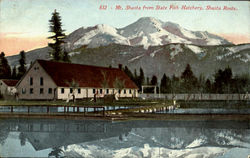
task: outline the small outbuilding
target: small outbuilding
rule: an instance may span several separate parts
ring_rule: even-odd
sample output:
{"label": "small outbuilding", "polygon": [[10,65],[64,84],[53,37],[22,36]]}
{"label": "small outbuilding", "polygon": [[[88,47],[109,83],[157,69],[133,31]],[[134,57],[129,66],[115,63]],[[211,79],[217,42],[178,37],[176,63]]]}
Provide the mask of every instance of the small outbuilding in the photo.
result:
{"label": "small outbuilding", "polygon": [[5,79],[1,79],[0,82],[0,94],[5,95],[13,95],[17,92],[16,87],[17,82],[18,84],[18,80]]}

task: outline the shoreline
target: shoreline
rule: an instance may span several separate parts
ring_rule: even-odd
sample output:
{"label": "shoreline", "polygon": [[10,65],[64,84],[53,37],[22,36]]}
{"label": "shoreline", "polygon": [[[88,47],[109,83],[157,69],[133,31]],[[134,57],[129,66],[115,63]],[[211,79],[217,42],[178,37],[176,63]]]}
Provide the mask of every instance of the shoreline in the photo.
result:
{"label": "shoreline", "polygon": [[0,115],[0,119],[21,118],[25,118],[32,119],[36,118],[43,119],[64,119],[85,120],[100,120],[121,121],[142,120],[167,120],[172,121],[176,120],[189,121],[199,121],[203,120],[204,121],[208,120],[217,121],[225,120],[232,121],[250,121],[250,115],[248,114],[140,114],[134,114],[136,113],[131,114],[117,115],[96,116],[92,115],[88,116],[80,114],[66,114],[68,115],[62,114],[25,114],[1,113]]}

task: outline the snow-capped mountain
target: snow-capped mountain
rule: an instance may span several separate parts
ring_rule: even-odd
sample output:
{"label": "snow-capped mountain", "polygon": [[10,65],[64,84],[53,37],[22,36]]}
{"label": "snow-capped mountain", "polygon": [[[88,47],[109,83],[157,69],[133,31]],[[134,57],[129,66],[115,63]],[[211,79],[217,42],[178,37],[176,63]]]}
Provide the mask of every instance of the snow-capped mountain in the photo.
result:
{"label": "snow-capped mountain", "polygon": [[72,50],[85,46],[89,48],[93,48],[110,44],[114,43],[124,45],[135,46],[142,45],[146,49],[150,46],[164,45],[171,43],[180,43],[200,45],[214,45],[231,44],[228,41],[216,35],[207,32],[195,31],[191,31],[181,27],[180,25],[170,22],[164,22],[155,18],[149,17],[144,17],[131,24],[123,28],[118,29],[108,25],[103,24],[92,27],[84,28],[85,27],[80,28],[72,33],[67,37],[67,49]]}
{"label": "snow-capped mountain", "polygon": [[[65,45],[73,63],[101,66],[109,67],[107,66],[117,67],[118,64],[122,64],[129,67],[130,70],[138,69],[142,67],[146,76],[156,75],[157,77],[161,77],[164,73],[169,76],[182,74],[186,64],[190,64],[195,75],[199,76],[201,73],[208,77],[212,75],[219,69],[223,69],[228,66],[230,66],[234,74],[249,73],[250,59],[250,44],[245,44],[235,45],[218,36],[206,32],[196,31],[190,31],[177,24],[169,22],[164,22],[155,18],[145,17],[123,28],[118,29],[104,24],[86,28],[82,27],[67,36]],[[33,50],[26,53],[26,63],[29,64],[37,59],[49,59],[52,57],[49,55],[50,47],[45,47],[39,49]],[[12,67],[19,65],[19,55],[15,55],[7,57],[9,63]]]}

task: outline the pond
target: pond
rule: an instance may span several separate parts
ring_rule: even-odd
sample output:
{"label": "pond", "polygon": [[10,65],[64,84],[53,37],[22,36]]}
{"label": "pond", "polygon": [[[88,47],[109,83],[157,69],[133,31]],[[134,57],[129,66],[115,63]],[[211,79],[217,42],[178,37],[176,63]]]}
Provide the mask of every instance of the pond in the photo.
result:
{"label": "pond", "polygon": [[0,121],[0,157],[81,157],[94,158],[98,157],[111,158],[109,157],[124,158],[150,157],[164,158],[169,157],[174,158],[178,157],[182,158],[187,157],[211,157],[226,158],[230,157],[245,158],[250,154],[250,121],[183,121],[151,120],[140,120],[116,122],[97,120],[74,120],[52,119],[4,119]]}
{"label": "pond", "polygon": [[[47,113],[47,106],[16,106],[12,106],[13,108],[13,112],[20,113],[27,113],[28,111],[28,107],[29,107],[29,112],[32,113]],[[101,106],[99,107],[103,107],[106,111],[109,110],[127,109],[138,108],[138,106]],[[55,113],[59,112],[63,113],[64,111],[64,106],[57,106],[59,107],[54,106],[50,106],[49,109],[49,111]],[[89,106],[87,107],[86,108],[86,112],[94,112],[94,110],[97,111],[101,111],[104,109],[100,108],[95,108],[95,106]],[[3,113],[7,112],[11,112],[11,106],[4,106],[0,106],[0,112],[4,112]],[[70,106],[70,107],[65,110],[69,112],[74,112],[74,106]],[[84,112],[84,106],[79,108],[79,112]],[[76,106],[75,109],[76,111]]]}

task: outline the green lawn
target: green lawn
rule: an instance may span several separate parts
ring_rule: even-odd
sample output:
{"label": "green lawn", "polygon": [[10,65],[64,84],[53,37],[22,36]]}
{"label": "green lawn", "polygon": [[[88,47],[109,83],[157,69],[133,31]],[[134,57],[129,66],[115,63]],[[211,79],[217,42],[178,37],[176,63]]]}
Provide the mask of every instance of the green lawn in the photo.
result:
{"label": "green lawn", "polygon": [[121,99],[117,101],[111,102],[104,102],[104,100],[100,99],[99,99],[95,102],[88,100],[77,100],[77,101],[73,103],[72,101],[68,103],[65,101],[60,100],[52,101],[26,101],[22,100],[18,101],[12,100],[0,100],[0,106],[6,106],[11,105],[20,106],[24,105],[26,106],[28,105],[32,106],[51,105],[66,105],[73,106],[71,105],[84,106],[150,106],[161,105],[166,103],[170,103],[170,101],[165,102],[164,100],[149,100],[131,99]]}

